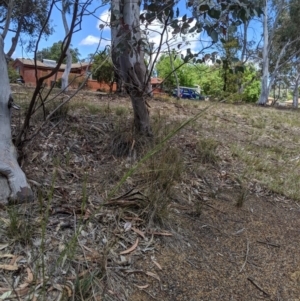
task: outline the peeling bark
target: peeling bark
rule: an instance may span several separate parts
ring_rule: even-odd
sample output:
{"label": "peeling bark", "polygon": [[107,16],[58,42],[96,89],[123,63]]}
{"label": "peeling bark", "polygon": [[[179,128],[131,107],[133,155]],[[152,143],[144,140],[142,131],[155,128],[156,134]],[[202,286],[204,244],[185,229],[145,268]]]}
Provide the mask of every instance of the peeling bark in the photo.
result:
{"label": "peeling bark", "polygon": [[144,59],[144,47],[141,41],[140,18],[140,3],[133,0],[113,0],[112,3],[111,25],[112,43],[112,59],[116,69],[124,84],[127,92],[130,96],[132,102],[134,113],[134,123],[137,131],[143,134],[151,136],[152,134],[150,124],[149,112],[147,108],[145,97],[151,93],[150,77],[148,74]]}
{"label": "peeling bark", "polygon": [[[0,34],[0,108],[0,179],[0,202],[5,203],[8,201],[8,197],[19,202],[30,201],[33,199],[33,195],[24,173],[21,169],[17,161],[17,152],[12,142],[11,129],[11,93],[8,75],[6,58],[4,51],[4,42],[2,37]],[[9,196],[6,194],[9,190]]]}

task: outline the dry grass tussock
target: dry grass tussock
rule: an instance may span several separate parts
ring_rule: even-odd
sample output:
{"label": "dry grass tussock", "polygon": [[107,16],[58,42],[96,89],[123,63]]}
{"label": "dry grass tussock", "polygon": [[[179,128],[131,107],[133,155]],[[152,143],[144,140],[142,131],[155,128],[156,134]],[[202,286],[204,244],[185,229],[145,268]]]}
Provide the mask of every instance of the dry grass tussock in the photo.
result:
{"label": "dry grass tussock", "polygon": [[[0,213],[0,300],[206,300],[255,300],[258,295],[283,300],[299,296],[297,267],[294,260],[299,252],[292,232],[283,231],[298,228],[299,210],[297,205],[299,186],[299,158],[297,147],[299,143],[299,112],[260,108],[252,106],[215,105],[164,143],[164,137],[178,128],[180,124],[207,106],[207,102],[185,102],[154,100],[150,102],[154,139],[145,139],[134,134],[130,101],[125,98],[104,98],[82,93],[66,109],[45,125],[38,136],[25,146],[22,165],[36,194],[36,201],[30,204],[2,206]],[[30,89],[16,94],[16,102],[22,105],[22,112],[13,117],[13,130],[17,132],[30,95]],[[43,110],[39,110],[30,128],[33,134],[43,121]],[[280,226],[275,226],[280,216]]]}

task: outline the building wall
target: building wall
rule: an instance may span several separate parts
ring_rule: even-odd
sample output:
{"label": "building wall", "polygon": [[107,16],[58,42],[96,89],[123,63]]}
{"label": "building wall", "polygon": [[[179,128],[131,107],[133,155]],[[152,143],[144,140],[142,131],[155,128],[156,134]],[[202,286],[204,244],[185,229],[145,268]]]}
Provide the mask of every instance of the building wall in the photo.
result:
{"label": "building wall", "polygon": [[[23,74],[21,73],[22,76],[25,81],[26,85],[31,86],[36,86],[35,69],[25,67],[23,71]],[[50,70],[44,70],[38,69],[37,72],[37,77],[39,78],[48,75],[50,72]],[[51,85],[51,81],[53,81],[55,80],[55,76],[54,75],[49,78],[45,80],[46,85],[49,86]],[[58,72],[57,77],[60,78],[62,74],[62,72]]]}
{"label": "building wall", "polygon": [[[87,83],[87,89],[95,91],[99,90],[98,89],[104,92],[110,92],[110,88],[109,84],[104,82],[100,82],[100,83],[96,80],[89,79]],[[113,86],[112,90],[113,92],[116,91],[116,83],[114,83]]]}
{"label": "building wall", "polygon": [[152,93],[155,94],[165,94],[163,90],[164,89],[162,89],[159,87],[153,87],[152,89]]}
{"label": "building wall", "polygon": [[[15,61],[14,68],[19,71],[19,73],[23,78],[25,82],[25,85],[32,87],[36,87],[35,67],[33,66],[23,65],[23,62]],[[110,92],[110,84],[103,82],[100,83],[96,80],[88,79],[86,87],[89,90],[95,91],[100,90],[104,92]],[[70,85],[70,87],[75,89],[79,86],[77,85],[84,80],[84,76],[86,73],[86,68],[82,68],[73,70],[72,71],[69,76],[76,76],[77,78]],[[57,72],[57,74],[52,76],[44,81],[47,87],[50,87],[53,81],[58,80],[62,77],[63,71],[61,70]],[[48,75],[53,70],[42,67],[38,67],[37,70],[37,77],[39,78]],[[153,93],[162,93],[163,91],[159,85],[155,84],[153,87]],[[114,83],[112,91],[115,92],[116,90],[116,83]],[[81,74],[83,76],[77,76]]]}
{"label": "building wall", "polygon": [[[34,66],[30,66],[24,65],[20,62],[17,61],[14,65],[14,67],[24,79],[26,85],[33,87],[37,86],[36,85],[36,78],[35,73],[36,71]],[[72,85],[71,86],[72,88],[76,88],[78,87],[78,83],[83,81],[84,80],[83,76],[86,72],[86,68],[83,68],[79,69],[71,70],[70,76],[71,75],[76,76],[76,80],[74,80]],[[62,76],[64,71],[63,70],[59,70],[58,72],[45,80],[44,82],[49,88],[54,80],[55,81],[59,80]],[[47,75],[51,73],[52,69],[48,68],[38,67],[37,70],[37,77],[39,78]]]}

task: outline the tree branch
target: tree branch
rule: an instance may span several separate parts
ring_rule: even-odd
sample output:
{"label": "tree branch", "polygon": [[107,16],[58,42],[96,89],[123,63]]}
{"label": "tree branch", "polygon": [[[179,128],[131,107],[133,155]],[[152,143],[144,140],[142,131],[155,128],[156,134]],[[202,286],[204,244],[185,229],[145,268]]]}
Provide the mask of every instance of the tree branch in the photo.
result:
{"label": "tree branch", "polygon": [[4,40],[6,36],[9,29],[9,27],[11,20],[12,13],[14,2],[14,0],[9,0],[7,8],[7,14],[5,22],[4,31],[3,29],[2,36],[3,40]]}

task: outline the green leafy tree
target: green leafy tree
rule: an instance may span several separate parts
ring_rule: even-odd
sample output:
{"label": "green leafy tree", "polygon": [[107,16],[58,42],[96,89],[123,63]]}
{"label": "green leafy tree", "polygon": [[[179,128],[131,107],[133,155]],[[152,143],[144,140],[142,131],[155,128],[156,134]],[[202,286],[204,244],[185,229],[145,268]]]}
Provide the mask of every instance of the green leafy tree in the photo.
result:
{"label": "green leafy tree", "polygon": [[248,66],[247,65],[243,74],[243,79],[242,84],[244,87],[242,95],[242,100],[246,102],[257,102],[259,98],[261,91],[261,83],[259,71],[254,68],[253,66],[249,65]]}
{"label": "green leafy tree", "polygon": [[238,86],[238,80],[241,75],[237,73],[241,73],[238,67],[241,63],[237,57],[237,53],[240,49],[240,45],[238,40],[235,36],[233,31],[231,34],[227,34],[226,41],[225,39],[221,39],[223,51],[223,55],[221,61],[222,70],[221,72],[223,79],[223,91],[229,93],[233,93],[237,92]]}
{"label": "green leafy tree", "polygon": [[[11,1],[0,1],[0,28],[2,29],[6,28],[3,26],[6,20],[7,14],[9,13],[10,24],[9,29],[15,36],[11,39],[10,49],[6,54],[7,57],[11,57],[15,50],[17,45],[22,37],[22,45],[26,47],[28,52],[32,51],[34,45],[39,36],[40,32],[44,36],[50,35],[53,31],[47,19],[47,15],[50,4],[51,6],[51,1],[47,0],[41,0],[37,1],[33,0],[17,0]],[[44,29],[41,31],[42,27]]]}
{"label": "green leafy tree", "polygon": [[93,78],[97,79],[98,82],[102,82],[109,83],[110,85],[110,92],[112,92],[112,88],[114,80],[114,67],[110,57],[109,51],[106,48],[105,50],[95,55],[94,58],[92,66],[92,74]]}
{"label": "green leafy tree", "polygon": [[8,67],[8,75],[10,83],[12,83],[16,82],[16,81],[20,76],[18,72],[12,67],[12,62],[9,62]]}
{"label": "green leafy tree", "polygon": [[[182,64],[185,62],[177,56],[173,61],[174,67],[176,69],[176,73],[179,81],[180,86],[192,86],[198,84],[199,78],[199,70],[192,64],[186,63],[188,64]],[[169,55],[163,55],[159,60],[156,65],[156,69],[159,77],[165,79],[164,86],[168,89],[173,89],[176,85],[176,79],[174,73],[172,72],[172,68],[170,60]]]}
{"label": "green leafy tree", "polygon": [[[51,47],[47,48],[44,48],[36,53],[36,57],[38,60],[47,59],[58,61],[60,57],[62,50],[62,41],[61,41],[54,43]],[[75,63],[79,62],[79,60],[80,54],[78,49],[76,48],[70,48],[70,51],[72,55],[72,62]],[[64,60],[64,63],[66,63],[66,60]]]}
{"label": "green leafy tree", "polygon": [[223,90],[223,79],[221,75],[220,70],[218,66],[214,66],[198,65],[199,73],[199,80],[198,84],[200,85],[202,93],[209,96],[214,97],[219,97],[221,94]]}

